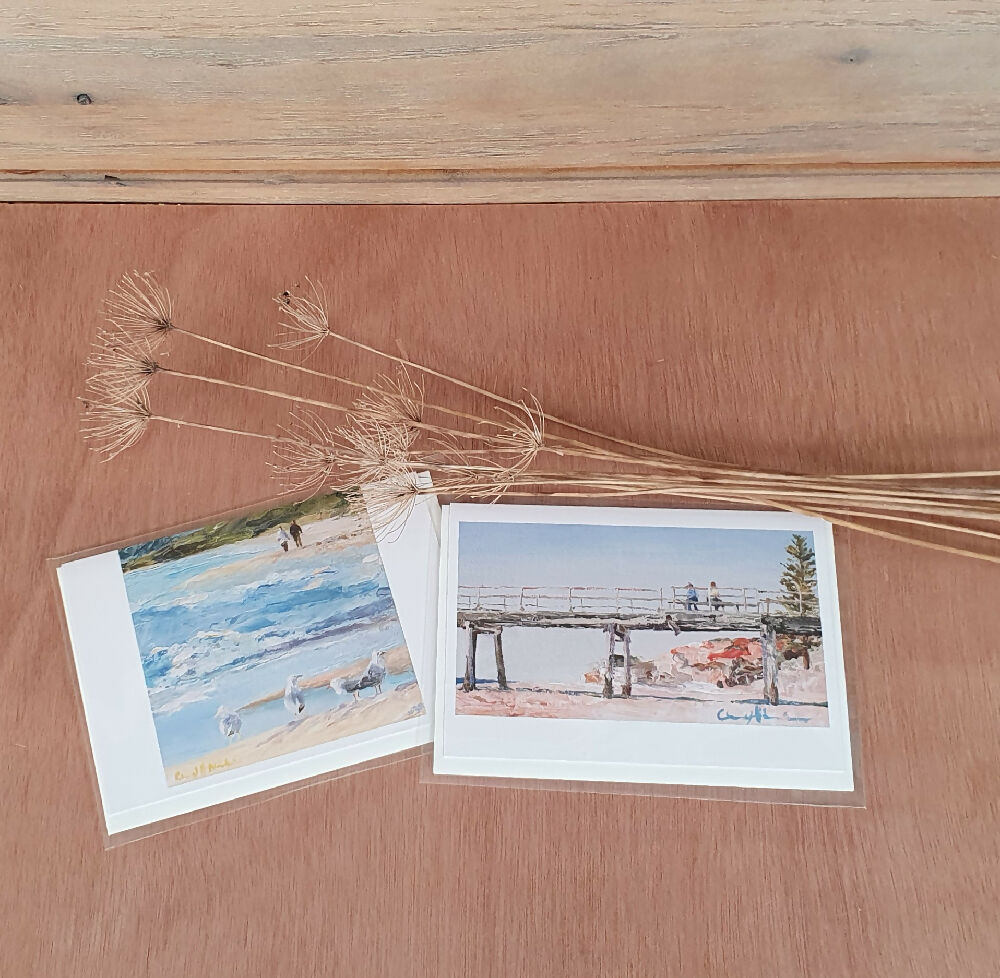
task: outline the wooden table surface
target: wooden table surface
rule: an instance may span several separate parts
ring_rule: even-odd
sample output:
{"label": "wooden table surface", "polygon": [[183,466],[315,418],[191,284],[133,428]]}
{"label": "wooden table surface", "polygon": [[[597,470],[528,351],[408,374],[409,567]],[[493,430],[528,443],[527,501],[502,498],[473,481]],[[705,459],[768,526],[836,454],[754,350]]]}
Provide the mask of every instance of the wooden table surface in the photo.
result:
{"label": "wooden table surface", "polygon": [[[998,567],[837,531],[845,646],[855,664],[867,800],[864,811],[425,784],[419,760],[370,771],[105,852],[76,691],[46,559],[273,496],[266,452],[235,437],[160,427],[115,463],[99,464],[77,434],[83,360],[99,320],[102,295],[125,268],[156,269],[175,294],[178,322],[261,349],[274,335],[273,294],[306,273],[324,282],[342,328],[509,394],[528,387],[551,412],[680,450],[735,462],[816,471],[1000,466],[1000,202],[966,201],[332,208],[11,205],[0,207],[3,583],[0,736],[3,811],[0,846],[0,976],[188,978],[201,975],[572,976],[734,975],[988,978],[998,972],[1000,714],[996,668]],[[187,417],[272,430],[285,416],[273,402],[205,391],[162,376],[155,403]],[[262,367],[213,356],[175,338],[170,361],[280,383]],[[377,365],[327,347],[309,363],[369,375]]]}
{"label": "wooden table surface", "polygon": [[1000,195],[1000,14],[995,0],[944,3],[939,0],[646,0],[626,4],[616,0],[369,0],[359,3],[288,0],[86,0],[35,0],[0,5],[0,200],[255,202],[413,202]]}

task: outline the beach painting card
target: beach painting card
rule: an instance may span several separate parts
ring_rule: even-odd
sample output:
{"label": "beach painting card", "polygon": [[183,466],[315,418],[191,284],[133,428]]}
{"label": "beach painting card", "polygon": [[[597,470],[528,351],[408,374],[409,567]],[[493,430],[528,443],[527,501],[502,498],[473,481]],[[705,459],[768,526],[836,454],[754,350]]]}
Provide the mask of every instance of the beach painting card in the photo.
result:
{"label": "beach painting card", "polygon": [[377,543],[364,510],[339,493],[283,502],[62,564],[58,571],[107,817],[110,825],[175,814],[401,750],[429,741],[433,621],[426,613],[438,548],[432,501],[419,508],[395,540]]}
{"label": "beach painting card", "polygon": [[783,514],[679,510],[456,505],[448,507],[442,561],[435,771],[451,773],[851,791],[853,778],[831,527],[822,520]]}

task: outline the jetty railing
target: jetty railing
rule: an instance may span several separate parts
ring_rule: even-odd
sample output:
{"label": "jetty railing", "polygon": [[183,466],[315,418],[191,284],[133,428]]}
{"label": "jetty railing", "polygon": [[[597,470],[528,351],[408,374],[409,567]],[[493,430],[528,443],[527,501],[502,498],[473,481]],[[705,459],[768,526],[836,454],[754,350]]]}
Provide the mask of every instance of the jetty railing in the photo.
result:
{"label": "jetty railing", "polygon": [[768,614],[782,612],[807,614],[815,611],[815,602],[799,594],[797,601],[790,601],[788,593],[750,587],[677,585],[660,588],[621,587],[611,588],[577,586],[460,585],[458,589],[458,611],[523,612],[551,612],[591,614],[612,613],[645,614],[670,614],[687,611],[729,612],[747,614]]}

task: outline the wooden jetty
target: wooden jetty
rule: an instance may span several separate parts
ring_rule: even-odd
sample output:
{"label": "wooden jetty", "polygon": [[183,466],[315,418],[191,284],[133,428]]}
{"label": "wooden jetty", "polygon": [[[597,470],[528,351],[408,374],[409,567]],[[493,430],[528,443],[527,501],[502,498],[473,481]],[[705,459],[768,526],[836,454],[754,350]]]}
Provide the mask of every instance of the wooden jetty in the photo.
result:
{"label": "wooden jetty", "polygon": [[715,631],[759,632],[762,645],[762,664],[765,693],[771,706],[779,703],[777,635],[821,635],[821,625],[817,607],[801,599],[789,606],[787,595],[751,588],[684,585],[657,589],[639,588],[459,586],[457,624],[467,633],[464,691],[476,688],[476,657],[479,636],[493,636],[499,689],[508,690],[501,637],[504,626],[542,628],[563,627],[603,629],[608,637],[608,665],[604,675],[604,696],[614,696],[614,668],[623,665],[622,697],[630,697],[632,689],[630,635],[633,630],[671,630],[675,633]]}

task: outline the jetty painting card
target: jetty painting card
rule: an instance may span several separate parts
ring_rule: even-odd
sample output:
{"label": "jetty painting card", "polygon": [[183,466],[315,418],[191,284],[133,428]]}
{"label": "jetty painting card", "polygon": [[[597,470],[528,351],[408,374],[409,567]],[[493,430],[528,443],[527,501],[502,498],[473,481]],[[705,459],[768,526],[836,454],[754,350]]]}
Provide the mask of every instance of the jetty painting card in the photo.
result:
{"label": "jetty painting card", "polygon": [[433,666],[433,615],[427,613],[438,547],[433,500],[418,507],[407,525],[390,540],[376,542],[366,515],[354,512],[343,495],[331,494],[293,503],[285,501],[190,529],[62,563],[57,569],[109,834],[375,758],[429,741]]}
{"label": "jetty painting card", "polygon": [[777,513],[456,504],[446,508],[442,536],[434,771],[443,774],[836,791],[853,791],[853,771],[831,526],[822,520]]}

